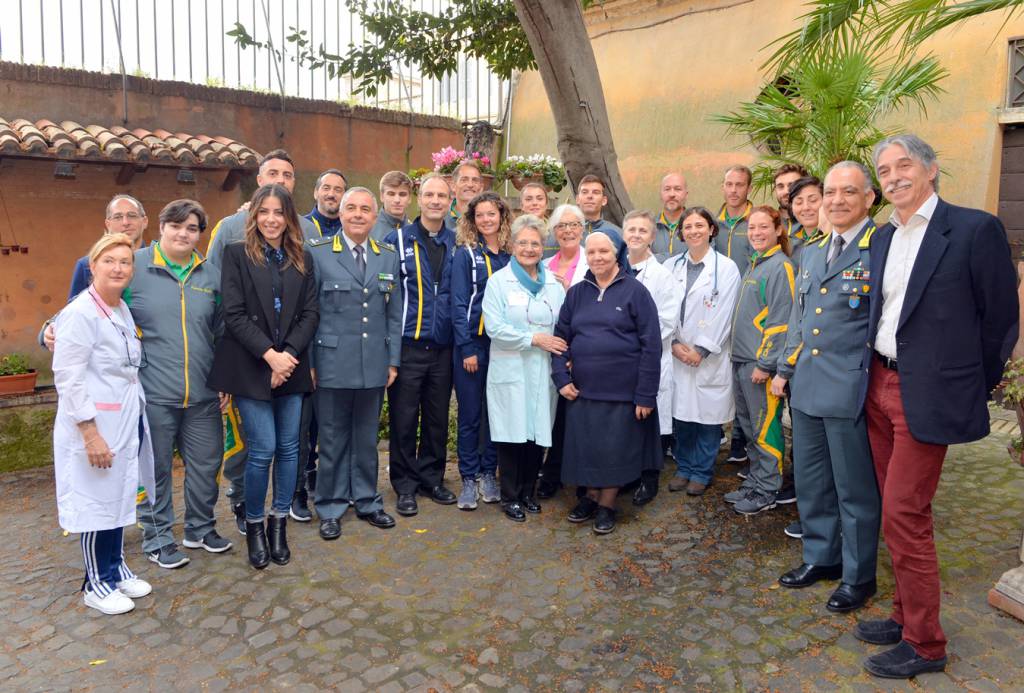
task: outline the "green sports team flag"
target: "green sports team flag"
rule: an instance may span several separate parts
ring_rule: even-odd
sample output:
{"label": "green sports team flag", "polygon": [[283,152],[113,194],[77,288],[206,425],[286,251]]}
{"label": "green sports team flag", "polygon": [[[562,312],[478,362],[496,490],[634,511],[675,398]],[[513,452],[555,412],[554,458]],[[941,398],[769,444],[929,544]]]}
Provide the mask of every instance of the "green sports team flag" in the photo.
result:
{"label": "green sports team flag", "polygon": [[223,414],[224,426],[224,445],[223,460],[226,461],[231,457],[244,449],[244,443],[239,429],[240,421],[238,413],[233,401]]}

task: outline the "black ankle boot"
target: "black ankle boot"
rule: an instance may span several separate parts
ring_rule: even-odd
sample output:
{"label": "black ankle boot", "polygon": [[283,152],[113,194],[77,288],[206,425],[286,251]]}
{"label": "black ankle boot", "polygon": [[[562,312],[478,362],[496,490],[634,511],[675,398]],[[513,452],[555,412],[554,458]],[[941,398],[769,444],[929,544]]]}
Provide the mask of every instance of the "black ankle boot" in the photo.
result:
{"label": "black ankle boot", "polygon": [[249,561],[253,568],[264,569],[269,564],[269,555],[265,530],[263,522],[252,522],[246,521],[246,541]]}
{"label": "black ankle boot", "polygon": [[282,516],[278,517],[270,515],[267,521],[270,558],[273,562],[279,565],[284,565],[288,563],[290,559],[290,551],[287,543],[286,528],[287,518]]}

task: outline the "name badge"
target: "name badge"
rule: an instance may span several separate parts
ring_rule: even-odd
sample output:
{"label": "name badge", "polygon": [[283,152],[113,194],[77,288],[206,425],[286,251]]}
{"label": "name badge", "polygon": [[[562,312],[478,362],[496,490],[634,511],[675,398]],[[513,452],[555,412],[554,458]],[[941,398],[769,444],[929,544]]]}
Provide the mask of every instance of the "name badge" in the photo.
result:
{"label": "name badge", "polygon": [[527,306],[529,301],[528,295],[524,292],[519,291],[515,291],[510,293],[508,298],[509,306],[514,307]]}

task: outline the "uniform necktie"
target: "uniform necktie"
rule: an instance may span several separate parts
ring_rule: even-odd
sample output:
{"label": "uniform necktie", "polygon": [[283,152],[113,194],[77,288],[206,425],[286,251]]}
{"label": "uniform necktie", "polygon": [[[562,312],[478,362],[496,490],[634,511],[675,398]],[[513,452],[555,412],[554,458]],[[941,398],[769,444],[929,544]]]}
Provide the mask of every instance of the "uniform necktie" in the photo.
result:
{"label": "uniform necktie", "polygon": [[356,264],[361,276],[365,277],[366,267],[365,254],[365,249],[361,245],[357,245],[354,249],[356,253]]}
{"label": "uniform necktie", "polygon": [[841,254],[845,245],[845,240],[842,235],[837,235],[833,245],[832,252],[828,264],[828,269],[832,269],[832,266]]}

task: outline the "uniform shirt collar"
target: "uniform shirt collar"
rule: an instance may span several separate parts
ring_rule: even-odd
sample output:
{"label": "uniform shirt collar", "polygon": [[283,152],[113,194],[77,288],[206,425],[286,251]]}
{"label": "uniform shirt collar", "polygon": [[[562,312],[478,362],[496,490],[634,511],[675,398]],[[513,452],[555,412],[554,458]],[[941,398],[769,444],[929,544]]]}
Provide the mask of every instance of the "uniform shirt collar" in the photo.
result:
{"label": "uniform shirt collar", "polygon": [[[857,236],[865,227],[869,223],[870,217],[866,217],[862,220],[853,226],[845,232],[838,234],[834,233],[834,235],[842,236],[844,243],[844,248],[849,246],[855,240]],[[833,243],[835,242],[833,238]]]}
{"label": "uniform shirt collar", "polygon": [[933,192],[929,198],[925,201],[917,211],[913,213],[906,223],[901,222],[896,211],[891,216],[890,221],[896,229],[900,229],[910,223],[916,217],[923,221],[927,225],[934,213],[939,199],[937,193]]}
{"label": "uniform shirt collar", "polygon": [[356,246],[362,247],[364,251],[364,256],[368,249],[368,239],[363,241],[362,243],[357,243],[347,235],[347,234],[343,229],[341,233],[344,238],[349,250],[354,252]]}

